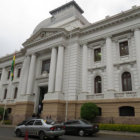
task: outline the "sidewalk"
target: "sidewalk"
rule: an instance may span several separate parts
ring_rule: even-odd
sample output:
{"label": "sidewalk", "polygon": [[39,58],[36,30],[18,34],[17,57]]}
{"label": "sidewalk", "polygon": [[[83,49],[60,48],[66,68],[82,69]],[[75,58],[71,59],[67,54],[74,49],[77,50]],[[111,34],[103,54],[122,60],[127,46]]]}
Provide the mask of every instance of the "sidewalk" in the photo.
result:
{"label": "sidewalk", "polygon": [[113,131],[101,130],[100,129],[99,134],[113,135],[127,136],[131,136],[140,137],[140,133],[131,132],[127,132]]}

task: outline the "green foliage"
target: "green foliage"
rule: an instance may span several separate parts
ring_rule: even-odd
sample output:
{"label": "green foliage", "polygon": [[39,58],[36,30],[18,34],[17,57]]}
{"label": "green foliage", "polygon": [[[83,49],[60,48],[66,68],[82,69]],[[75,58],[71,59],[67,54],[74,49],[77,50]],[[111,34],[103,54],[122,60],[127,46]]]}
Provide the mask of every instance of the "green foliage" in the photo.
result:
{"label": "green foliage", "polygon": [[[4,111],[4,108],[0,107],[0,121],[2,119]],[[8,114],[7,110],[5,110],[5,114],[4,118],[7,118]]]}
{"label": "green foliage", "polygon": [[11,125],[12,123],[12,121],[10,120],[4,120],[3,124],[7,125]]}
{"label": "green foliage", "polygon": [[117,131],[121,131],[134,132],[140,132],[140,125],[136,125],[122,124],[99,124],[99,129],[102,130],[106,130]]}
{"label": "green foliage", "polygon": [[80,111],[81,118],[92,122],[96,117],[99,113],[98,106],[97,108],[96,104],[90,102],[88,103],[84,103],[81,108],[81,113]]}

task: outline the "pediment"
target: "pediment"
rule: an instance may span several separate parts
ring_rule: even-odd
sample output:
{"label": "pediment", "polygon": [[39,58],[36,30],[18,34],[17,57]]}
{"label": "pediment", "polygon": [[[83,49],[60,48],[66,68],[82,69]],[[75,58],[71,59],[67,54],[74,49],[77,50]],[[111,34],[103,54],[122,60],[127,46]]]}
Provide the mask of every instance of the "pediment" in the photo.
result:
{"label": "pediment", "polygon": [[62,34],[67,34],[68,33],[65,29],[61,28],[43,28],[41,29],[30,37],[30,38],[26,40],[23,44],[23,46],[25,46],[29,44],[44,40],[44,39],[51,38],[55,37],[61,33]]}

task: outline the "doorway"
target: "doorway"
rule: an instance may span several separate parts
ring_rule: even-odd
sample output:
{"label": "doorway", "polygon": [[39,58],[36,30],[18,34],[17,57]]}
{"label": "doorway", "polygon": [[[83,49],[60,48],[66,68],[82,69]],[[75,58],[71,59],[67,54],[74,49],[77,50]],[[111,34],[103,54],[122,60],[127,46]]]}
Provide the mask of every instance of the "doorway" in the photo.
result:
{"label": "doorway", "polygon": [[42,114],[41,113],[43,109],[43,103],[42,102],[44,99],[45,94],[48,92],[48,87],[46,86],[42,87],[40,87],[40,94],[39,99],[38,110],[38,114]]}

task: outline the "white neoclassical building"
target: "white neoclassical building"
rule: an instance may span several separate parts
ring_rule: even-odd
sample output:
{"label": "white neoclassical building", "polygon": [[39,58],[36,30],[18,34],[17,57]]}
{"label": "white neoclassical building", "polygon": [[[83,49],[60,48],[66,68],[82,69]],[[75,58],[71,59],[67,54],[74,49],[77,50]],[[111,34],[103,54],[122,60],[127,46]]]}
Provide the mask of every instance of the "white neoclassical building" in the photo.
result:
{"label": "white neoclassical building", "polygon": [[113,122],[118,123],[140,123],[140,7],[134,6],[129,10],[125,11],[113,16],[108,16],[103,20],[93,23],[89,23],[82,15],[83,11],[75,1],[72,1],[51,11],[50,10],[51,17],[46,19],[37,25],[29,39],[26,40],[23,44],[24,48],[16,53],[15,69],[14,74],[15,76],[13,81],[10,80],[10,71],[13,54],[0,58],[0,106],[4,106],[8,108],[9,114],[14,124],[30,116],[34,113],[38,113],[43,117],[50,116],[54,119],[59,120],[80,118],[80,106],[86,102],[92,102],[96,103],[100,110],[99,121],[109,123]]}

